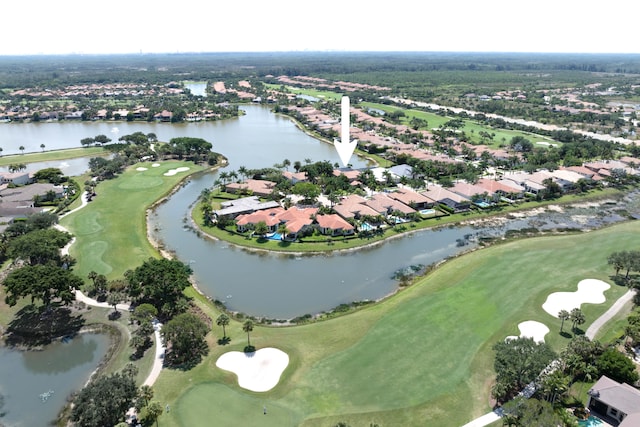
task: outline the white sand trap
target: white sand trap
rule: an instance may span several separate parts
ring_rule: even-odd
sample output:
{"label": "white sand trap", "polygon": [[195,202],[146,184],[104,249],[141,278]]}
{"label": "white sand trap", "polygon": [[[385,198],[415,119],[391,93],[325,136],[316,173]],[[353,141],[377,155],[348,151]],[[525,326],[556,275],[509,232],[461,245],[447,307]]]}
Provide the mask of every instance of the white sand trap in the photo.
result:
{"label": "white sand trap", "polygon": [[188,171],[191,168],[187,167],[178,167],[180,168],[172,169],[164,173],[165,176],[172,176],[180,172]]}
{"label": "white sand trap", "polygon": [[[527,337],[531,338],[536,342],[545,342],[544,338],[546,334],[550,331],[548,327],[542,323],[535,321],[527,321],[519,323],[518,327],[520,331],[520,337]],[[507,339],[515,339],[518,337],[512,336],[508,336]]]}
{"label": "white sand trap", "polygon": [[565,310],[569,312],[575,308],[579,308],[584,303],[600,304],[606,301],[604,292],[610,288],[609,284],[603,281],[595,279],[586,279],[579,282],[577,286],[578,290],[574,292],[558,292],[550,294],[542,307],[549,314],[557,318],[560,311]]}
{"label": "white sand trap", "polygon": [[154,167],[158,167],[161,165],[158,163],[154,163],[153,162],[152,167],[156,168]]}
{"label": "white sand trap", "polygon": [[137,167],[136,170],[139,171],[145,171],[149,169],[145,167],[144,167]]}
{"label": "white sand trap", "polygon": [[284,352],[275,348],[260,349],[253,353],[247,353],[235,351],[228,352],[220,356],[216,362],[216,366],[221,369],[233,372],[238,376],[238,383],[240,387],[256,392],[265,392],[270,390],[277,385],[281,375],[289,364],[289,356]]}

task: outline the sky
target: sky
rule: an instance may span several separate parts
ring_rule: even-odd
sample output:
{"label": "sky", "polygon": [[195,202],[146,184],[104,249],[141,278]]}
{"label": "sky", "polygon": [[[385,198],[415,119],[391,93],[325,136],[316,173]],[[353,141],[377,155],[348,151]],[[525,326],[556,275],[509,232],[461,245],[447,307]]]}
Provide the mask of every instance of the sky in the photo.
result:
{"label": "sky", "polygon": [[240,1],[190,0],[177,1],[115,0],[96,2],[84,0],[31,0],[2,2],[0,55],[142,53],[290,51],[431,51],[502,52],[640,53],[640,32],[635,27],[640,11],[640,0],[618,0],[614,2],[586,2],[575,0],[395,0],[388,1],[362,0],[325,0],[316,2],[299,0],[244,0]]}

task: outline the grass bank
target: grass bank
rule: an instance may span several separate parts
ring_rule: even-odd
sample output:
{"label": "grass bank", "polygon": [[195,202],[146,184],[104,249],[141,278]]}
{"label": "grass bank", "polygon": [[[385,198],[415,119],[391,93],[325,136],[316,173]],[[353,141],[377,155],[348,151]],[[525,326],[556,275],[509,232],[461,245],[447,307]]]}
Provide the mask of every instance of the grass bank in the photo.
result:
{"label": "grass bank", "polygon": [[22,154],[6,155],[0,157],[0,166],[7,166],[13,164],[18,164],[22,163],[26,164],[30,163],[61,160],[84,157],[95,157],[109,154],[108,151],[101,147],[89,147],[87,148],[80,148],[56,150],[52,150],[35,153]]}

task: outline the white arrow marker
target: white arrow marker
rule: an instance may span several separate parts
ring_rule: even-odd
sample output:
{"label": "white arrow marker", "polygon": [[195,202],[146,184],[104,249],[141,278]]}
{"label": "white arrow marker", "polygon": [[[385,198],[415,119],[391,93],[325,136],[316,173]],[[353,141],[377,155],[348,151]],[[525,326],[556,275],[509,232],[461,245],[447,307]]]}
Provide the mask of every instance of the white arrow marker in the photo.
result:
{"label": "white arrow marker", "polygon": [[334,144],[343,165],[346,166],[350,163],[350,159],[357,145],[357,140],[350,141],[350,101],[348,96],[343,96],[341,100],[341,140],[334,139]]}

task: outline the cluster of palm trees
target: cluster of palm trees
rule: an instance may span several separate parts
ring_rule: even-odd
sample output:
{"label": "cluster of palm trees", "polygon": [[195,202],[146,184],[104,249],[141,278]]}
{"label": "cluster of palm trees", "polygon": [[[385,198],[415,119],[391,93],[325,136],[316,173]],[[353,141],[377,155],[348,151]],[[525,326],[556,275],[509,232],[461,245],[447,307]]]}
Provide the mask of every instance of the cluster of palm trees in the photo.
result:
{"label": "cluster of palm trees", "polygon": [[[227,337],[226,332],[226,326],[228,326],[230,322],[230,319],[228,315],[223,313],[217,317],[216,321],[216,325],[223,327],[223,336],[222,341],[227,342],[229,338]],[[254,323],[252,319],[248,319],[244,321],[242,328],[245,333],[247,333],[247,345],[246,349],[251,349],[253,348],[250,343],[250,334],[254,328]]]}
{"label": "cluster of palm trees", "polygon": [[572,326],[571,330],[575,332],[578,325],[585,323],[586,319],[583,313],[580,308],[575,308],[570,311],[565,310],[561,310],[558,314],[558,318],[562,320],[560,331],[561,335],[563,332],[563,328],[565,320],[569,320],[572,322]]}

